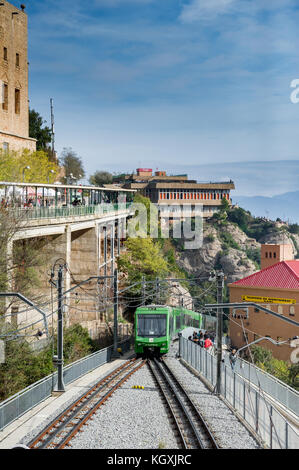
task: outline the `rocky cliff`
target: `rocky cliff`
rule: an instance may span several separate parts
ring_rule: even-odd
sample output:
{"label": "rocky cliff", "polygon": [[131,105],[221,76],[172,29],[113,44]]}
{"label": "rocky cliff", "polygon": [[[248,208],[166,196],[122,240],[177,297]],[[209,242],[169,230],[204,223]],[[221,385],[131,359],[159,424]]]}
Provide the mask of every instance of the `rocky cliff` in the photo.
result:
{"label": "rocky cliff", "polygon": [[260,269],[260,251],[261,243],[276,243],[274,244],[288,243],[292,244],[294,256],[298,255],[299,239],[299,235],[289,233],[285,231],[281,231],[273,224],[262,237],[257,240],[248,236],[237,224],[230,222],[224,224],[220,224],[214,221],[204,222],[203,243],[201,248],[193,250],[184,250],[181,243],[177,245],[176,256],[178,265],[190,274],[197,277],[202,276],[206,276],[212,269],[222,269],[227,277],[227,282],[233,282],[250,275]]}

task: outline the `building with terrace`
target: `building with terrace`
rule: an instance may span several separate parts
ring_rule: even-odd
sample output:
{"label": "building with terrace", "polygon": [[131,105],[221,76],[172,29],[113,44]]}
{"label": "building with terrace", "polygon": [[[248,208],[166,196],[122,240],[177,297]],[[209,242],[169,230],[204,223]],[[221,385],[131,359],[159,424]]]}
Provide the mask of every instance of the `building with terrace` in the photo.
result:
{"label": "building with terrace", "polygon": [[138,168],[136,174],[126,175],[120,175],[114,178],[114,182],[124,188],[135,190],[147,197],[161,210],[161,215],[169,211],[169,206],[174,215],[176,212],[179,214],[183,206],[190,206],[194,209],[197,206],[201,206],[203,217],[207,218],[212,216],[220,208],[223,197],[231,205],[230,191],[236,188],[232,181],[224,182],[213,182],[199,183],[194,180],[188,180],[188,175],[166,175],[166,171],[157,171],[153,174],[152,169],[146,168]]}

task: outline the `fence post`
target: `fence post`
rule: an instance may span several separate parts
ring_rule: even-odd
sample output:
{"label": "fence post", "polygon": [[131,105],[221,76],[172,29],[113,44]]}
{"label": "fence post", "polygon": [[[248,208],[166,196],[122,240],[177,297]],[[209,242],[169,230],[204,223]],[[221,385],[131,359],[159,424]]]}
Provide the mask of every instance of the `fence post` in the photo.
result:
{"label": "fence post", "polygon": [[258,433],[259,422],[258,419],[258,404],[259,406],[258,399],[258,393],[256,390],[255,394],[256,392],[256,432]]}
{"label": "fence post", "polygon": [[271,404],[270,406],[270,449],[272,449],[273,441],[273,425],[272,420],[273,408]]}
{"label": "fence post", "polygon": [[246,384],[244,378],[243,380],[243,417],[245,420],[246,412],[245,400],[246,398]]}
{"label": "fence post", "polygon": [[233,371],[233,406],[235,409],[235,387],[236,375]]}
{"label": "fence post", "polygon": [[288,423],[286,420],[285,425],[286,425],[285,432],[285,449],[288,449]]}

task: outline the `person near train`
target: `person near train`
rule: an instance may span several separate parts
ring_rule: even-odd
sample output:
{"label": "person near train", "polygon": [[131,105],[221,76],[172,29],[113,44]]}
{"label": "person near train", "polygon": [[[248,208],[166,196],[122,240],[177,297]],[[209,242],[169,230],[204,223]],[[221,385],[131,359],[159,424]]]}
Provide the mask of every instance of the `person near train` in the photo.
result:
{"label": "person near train", "polygon": [[204,348],[209,352],[211,351],[213,344],[209,336],[210,335],[206,335],[206,339],[204,341]]}
{"label": "person near train", "polygon": [[232,350],[229,355],[229,359],[232,371],[234,372],[235,371],[235,367],[237,358],[237,353],[236,349],[232,349]]}

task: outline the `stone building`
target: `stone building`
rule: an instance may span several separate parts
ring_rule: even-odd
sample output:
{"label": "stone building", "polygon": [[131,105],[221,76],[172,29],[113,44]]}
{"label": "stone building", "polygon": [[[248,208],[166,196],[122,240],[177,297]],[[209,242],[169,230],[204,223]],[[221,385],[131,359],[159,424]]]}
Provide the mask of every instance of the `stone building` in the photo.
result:
{"label": "stone building", "polygon": [[36,150],[36,140],[29,137],[29,124],[28,83],[28,68],[27,45],[28,41],[27,22],[27,16],[24,11],[24,5],[19,9],[6,1],[1,1],[0,4],[0,149],[18,151],[23,149]]}

